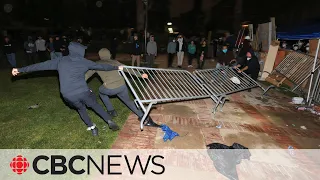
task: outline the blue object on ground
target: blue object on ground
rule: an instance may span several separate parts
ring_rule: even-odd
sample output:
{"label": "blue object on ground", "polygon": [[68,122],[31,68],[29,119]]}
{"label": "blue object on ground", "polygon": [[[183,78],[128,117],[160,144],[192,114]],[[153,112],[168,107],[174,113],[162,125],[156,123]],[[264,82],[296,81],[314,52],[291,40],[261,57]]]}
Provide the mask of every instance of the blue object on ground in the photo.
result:
{"label": "blue object on ground", "polygon": [[169,139],[170,141],[176,137],[176,136],[180,136],[179,135],[178,133],[173,131],[166,125],[161,125],[161,128],[165,134],[163,138],[164,142],[165,142]]}

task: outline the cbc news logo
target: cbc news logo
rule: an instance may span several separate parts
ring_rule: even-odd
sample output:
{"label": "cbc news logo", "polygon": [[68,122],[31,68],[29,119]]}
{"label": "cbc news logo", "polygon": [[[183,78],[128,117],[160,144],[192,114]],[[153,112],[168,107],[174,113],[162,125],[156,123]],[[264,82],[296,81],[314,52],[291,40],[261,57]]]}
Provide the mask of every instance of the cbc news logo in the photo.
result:
{"label": "cbc news logo", "polygon": [[19,156],[14,157],[11,162],[10,165],[11,168],[13,172],[18,173],[16,174],[20,175],[25,172],[26,172],[29,166],[29,163],[26,158],[21,155],[17,155]]}

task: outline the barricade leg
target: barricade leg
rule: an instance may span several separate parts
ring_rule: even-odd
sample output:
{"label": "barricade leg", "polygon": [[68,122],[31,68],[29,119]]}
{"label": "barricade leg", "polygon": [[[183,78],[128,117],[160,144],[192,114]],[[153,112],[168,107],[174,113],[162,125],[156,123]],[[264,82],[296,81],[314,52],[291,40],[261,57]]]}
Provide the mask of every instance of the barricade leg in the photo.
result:
{"label": "barricade leg", "polygon": [[151,102],[147,107],[145,110],[144,114],[141,120],[140,124],[141,132],[143,130],[144,126],[144,122],[149,113],[151,109],[153,104],[155,103]]}
{"label": "barricade leg", "polygon": [[223,99],[220,107],[220,111],[223,112],[223,108],[227,99],[225,95],[221,96],[222,100]]}
{"label": "barricade leg", "polygon": [[275,88],[275,86],[273,85],[269,85],[271,86],[267,87],[267,89],[262,89],[264,90],[264,94],[263,92],[262,96],[265,96],[268,91],[273,88]]}

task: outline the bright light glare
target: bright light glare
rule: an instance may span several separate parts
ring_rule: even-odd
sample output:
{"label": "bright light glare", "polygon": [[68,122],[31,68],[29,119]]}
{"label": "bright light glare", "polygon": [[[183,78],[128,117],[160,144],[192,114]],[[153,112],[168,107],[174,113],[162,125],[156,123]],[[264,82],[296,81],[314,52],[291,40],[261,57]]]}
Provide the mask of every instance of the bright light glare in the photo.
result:
{"label": "bright light glare", "polygon": [[170,22],[168,22],[167,25],[170,26],[173,24]]}

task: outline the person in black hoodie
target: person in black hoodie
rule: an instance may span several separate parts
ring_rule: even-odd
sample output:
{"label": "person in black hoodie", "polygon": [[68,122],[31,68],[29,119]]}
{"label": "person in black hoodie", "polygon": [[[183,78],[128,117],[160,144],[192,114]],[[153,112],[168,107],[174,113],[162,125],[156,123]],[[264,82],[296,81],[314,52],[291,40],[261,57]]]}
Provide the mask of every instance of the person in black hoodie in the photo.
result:
{"label": "person in black hoodie", "polygon": [[69,43],[66,36],[63,36],[62,39],[62,43],[61,41],[62,46],[61,51],[62,49],[62,54],[63,56],[67,56],[69,54],[68,47]]}
{"label": "person in black hoodie", "polygon": [[114,131],[119,129],[118,125],[113,121],[109,114],[105,111],[101,105],[97,103],[96,97],[94,93],[89,88],[85,80],[85,74],[89,69],[94,70],[102,70],[106,71],[117,70],[122,70],[122,66],[113,66],[105,64],[98,64],[84,58],[85,51],[86,47],[78,43],[71,42],[69,46],[69,55],[51,60],[46,61],[41,63],[35,64],[21,68],[12,68],[12,75],[15,76],[20,73],[24,73],[37,71],[50,70],[57,70],[59,74],[60,87],[60,91],[62,96],[66,102],[77,110],[81,118],[87,126],[87,130],[91,130],[94,136],[98,135],[98,130],[95,124],[93,124],[89,117],[87,112],[86,107],[90,107],[108,124],[110,129],[114,130]]}
{"label": "person in black hoodie", "polygon": [[14,47],[10,39],[8,38],[10,37],[5,37],[4,40],[4,52],[6,56],[8,61],[12,67],[16,67],[15,51]]}
{"label": "person in black hoodie", "polygon": [[140,59],[142,51],[142,47],[138,39],[138,36],[136,35],[134,35],[134,41],[132,45],[131,55],[132,61],[132,66],[134,66],[135,62],[136,61],[137,61],[137,65],[139,68],[140,64]]}
{"label": "person in black hoodie", "polygon": [[56,36],[54,43],[54,47],[55,51],[54,54],[55,52],[56,57],[61,57],[63,56],[62,52],[63,48],[62,45],[62,41],[61,41],[59,36]]}
{"label": "person in black hoodie", "polygon": [[25,40],[24,47],[25,51],[28,57],[28,64],[32,64],[36,63],[36,45],[31,36],[28,36],[28,40],[26,42]]}

